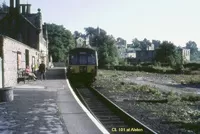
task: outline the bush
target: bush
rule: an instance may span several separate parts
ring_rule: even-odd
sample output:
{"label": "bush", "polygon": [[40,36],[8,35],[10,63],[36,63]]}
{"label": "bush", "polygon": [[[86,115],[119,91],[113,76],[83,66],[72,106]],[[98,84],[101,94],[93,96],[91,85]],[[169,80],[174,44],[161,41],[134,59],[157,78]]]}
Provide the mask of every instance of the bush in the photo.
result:
{"label": "bush", "polygon": [[114,70],[129,71],[142,71],[154,73],[163,73],[172,74],[177,73],[177,70],[174,69],[170,67],[164,67],[151,65],[145,66],[140,65],[142,64],[138,64],[136,65],[131,65],[121,66],[123,65],[119,66],[120,65],[116,66],[108,66],[110,65],[106,66],[100,68],[103,69]]}
{"label": "bush", "polygon": [[161,63],[159,62],[154,62],[154,66],[160,67],[161,65]]}
{"label": "bush", "polygon": [[186,101],[200,101],[200,95],[190,94],[188,95],[183,95],[181,98],[181,100]]}
{"label": "bush", "polygon": [[175,67],[175,71],[178,73],[183,73],[184,67],[182,64],[177,64]]}
{"label": "bush", "polygon": [[198,70],[200,67],[200,63],[188,63],[184,65],[185,68],[189,68],[191,70]]}

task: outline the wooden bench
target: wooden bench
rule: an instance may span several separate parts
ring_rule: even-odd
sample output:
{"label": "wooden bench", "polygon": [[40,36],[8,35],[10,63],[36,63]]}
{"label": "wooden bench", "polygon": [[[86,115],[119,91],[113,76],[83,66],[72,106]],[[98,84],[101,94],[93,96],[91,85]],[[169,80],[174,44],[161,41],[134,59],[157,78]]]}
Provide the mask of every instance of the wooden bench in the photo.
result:
{"label": "wooden bench", "polygon": [[31,77],[27,75],[29,74],[26,74],[25,70],[21,69],[19,69],[17,73],[18,74],[17,83],[21,82],[19,81],[24,81],[25,84],[26,82],[27,79],[28,81],[32,78]]}

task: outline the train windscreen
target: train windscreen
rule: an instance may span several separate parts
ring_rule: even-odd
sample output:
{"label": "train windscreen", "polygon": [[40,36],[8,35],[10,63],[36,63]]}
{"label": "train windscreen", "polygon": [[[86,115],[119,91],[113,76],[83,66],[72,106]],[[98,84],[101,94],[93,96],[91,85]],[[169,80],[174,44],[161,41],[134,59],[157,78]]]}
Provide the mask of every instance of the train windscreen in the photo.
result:
{"label": "train windscreen", "polygon": [[76,55],[70,55],[69,63],[72,65],[74,65],[78,64],[78,56]]}
{"label": "train windscreen", "polygon": [[91,53],[80,53],[77,55],[70,55],[69,63],[72,65],[80,65],[78,64],[83,65],[95,65],[96,63],[96,59],[95,54]]}
{"label": "train windscreen", "polygon": [[89,54],[88,57],[88,63],[89,65],[93,65],[96,64],[96,59],[95,54]]}
{"label": "train windscreen", "polygon": [[85,54],[81,54],[80,53],[79,58],[80,65],[84,65],[87,64],[87,55]]}

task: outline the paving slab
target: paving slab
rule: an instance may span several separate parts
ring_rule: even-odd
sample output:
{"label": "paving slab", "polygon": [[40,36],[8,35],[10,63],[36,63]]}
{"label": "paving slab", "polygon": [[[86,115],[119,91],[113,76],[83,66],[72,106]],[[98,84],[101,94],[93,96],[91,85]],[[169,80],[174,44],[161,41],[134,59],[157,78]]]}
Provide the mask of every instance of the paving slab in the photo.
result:
{"label": "paving slab", "polygon": [[89,113],[85,111],[77,101],[71,91],[72,90],[66,81],[65,77],[59,75],[65,75],[64,70],[58,70],[63,68],[58,68],[49,71],[49,74],[46,80],[29,81],[29,82],[25,84],[21,83],[14,87],[14,101],[7,103],[0,103],[0,133],[5,134],[33,134],[47,133],[50,134],[96,134],[107,133],[102,126],[101,126],[96,122],[94,122],[94,117],[89,116],[88,117]]}

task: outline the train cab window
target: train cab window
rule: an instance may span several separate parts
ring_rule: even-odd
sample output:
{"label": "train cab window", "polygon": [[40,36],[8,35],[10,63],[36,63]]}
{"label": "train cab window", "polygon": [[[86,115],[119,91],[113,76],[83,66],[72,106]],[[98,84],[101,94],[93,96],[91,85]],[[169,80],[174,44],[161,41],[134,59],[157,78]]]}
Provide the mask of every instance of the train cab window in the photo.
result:
{"label": "train cab window", "polygon": [[81,65],[86,64],[87,64],[87,55],[80,54],[80,56],[79,60],[80,64],[83,64]]}
{"label": "train cab window", "polygon": [[88,55],[88,64],[90,64],[94,65],[96,63],[96,59],[95,55],[91,54],[92,55]]}
{"label": "train cab window", "polygon": [[77,56],[75,55],[71,55],[70,58],[69,63],[70,61],[70,64],[74,65],[72,64],[76,65],[78,63],[77,60]]}

